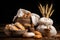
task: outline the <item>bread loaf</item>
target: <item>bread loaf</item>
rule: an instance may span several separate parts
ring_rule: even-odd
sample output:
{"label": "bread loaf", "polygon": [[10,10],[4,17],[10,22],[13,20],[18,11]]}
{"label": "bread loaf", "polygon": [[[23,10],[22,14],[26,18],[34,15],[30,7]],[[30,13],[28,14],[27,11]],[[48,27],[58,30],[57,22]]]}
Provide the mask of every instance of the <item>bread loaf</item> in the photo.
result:
{"label": "bread loaf", "polygon": [[24,26],[18,22],[16,22],[15,25],[22,30],[25,30]]}

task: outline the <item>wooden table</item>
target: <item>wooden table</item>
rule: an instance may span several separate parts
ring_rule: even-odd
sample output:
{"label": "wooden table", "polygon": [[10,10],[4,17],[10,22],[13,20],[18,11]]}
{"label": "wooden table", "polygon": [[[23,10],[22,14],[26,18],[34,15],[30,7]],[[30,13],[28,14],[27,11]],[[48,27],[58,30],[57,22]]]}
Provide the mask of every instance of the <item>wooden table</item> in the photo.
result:
{"label": "wooden table", "polygon": [[18,38],[14,37],[8,37],[4,38],[0,38],[0,40],[60,40],[60,38],[52,38],[54,37],[50,38],[47,38],[47,37],[39,39],[31,38],[24,38],[16,37]]}
{"label": "wooden table", "polygon": [[59,37],[49,37],[51,38],[45,37],[41,38],[41,39],[29,38],[17,37],[18,36],[14,37],[10,36],[12,37],[7,37],[4,33],[4,32],[5,31],[1,30],[5,28],[1,25],[0,26],[1,26],[3,27],[0,27],[0,40],[60,40],[60,33],[59,31],[57,35],[59,35]]}

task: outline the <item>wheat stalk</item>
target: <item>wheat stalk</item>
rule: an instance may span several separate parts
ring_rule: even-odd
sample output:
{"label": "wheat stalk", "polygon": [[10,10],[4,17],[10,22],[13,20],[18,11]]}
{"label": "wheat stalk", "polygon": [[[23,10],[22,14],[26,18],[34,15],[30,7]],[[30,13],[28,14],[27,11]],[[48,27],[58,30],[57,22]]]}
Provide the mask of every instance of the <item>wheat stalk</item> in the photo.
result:
{"label": "wheat stalk", "polygon": [[43,14],[45,17],[45,6],[43,6]]}
{"label": "wheat stalk", "polygon": [[37,7],[39,7],[39,11],[40,10],[42,15],[45,16],[44,13],[44,9],[42,5],[41,4]]}
{"label": "wheat stalk", "polygon": [[47,14],[47,18],[48,18],[51,12],[53,6],[52,3],[49,9]]}
{"label": "wheat stalk", "polygon": [[[39,9],[41,13],[42,13],[42,10],[40,6],[38,6]],[[43,15],[44,14],[42,14],[42,15]]]}
{"label": "wheat stalk", "polygon": [[46,15],[48,11],[48,3],[46,6]]}
{"label": "wheat stalk", "polygon": [[54,10],[53,9],[49,16],[51,16],[53,14]]}
{"label": "wheat stalk", "polygon": [[52,3],[50,7],[48,7],[48,3],[46,6],[42,6],[41,3],[39,7],[38,5],[40,12],[41,10],[41,15],[42,13],[43,17],[47,17],[48,18],[53,14],[54,10],[52,10],[53,5]]}

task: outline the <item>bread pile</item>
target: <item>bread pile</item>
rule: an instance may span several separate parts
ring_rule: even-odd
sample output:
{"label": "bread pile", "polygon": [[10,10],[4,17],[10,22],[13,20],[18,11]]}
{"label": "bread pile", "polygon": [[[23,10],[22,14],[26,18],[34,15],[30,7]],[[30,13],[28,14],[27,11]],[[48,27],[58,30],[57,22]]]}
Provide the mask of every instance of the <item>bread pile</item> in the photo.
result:
{"label": "bread pile", "polygon": [[[19,9],[16,16],[14,16],[14,18],[13,18],[13,23],[12,24],[8,24],[5,26],[5,34],[7,34],[8,36],[12,35],[12,33],[15,35],[17,34],[17,35],[22,35],[24,37],[42,38],[42,36],[41,33],[35,30],[34,26],[36,26],[37,25],[40,18],[40,16],[34,13],[31,13],[30,11],[24,9]],[[11,32],[11,31],[13,31]],[[36,32],[35,31],[36,31]]]}
{"label": "bread pile", "polygon": [[[52,3],[49,9],[48,5],[47,3],[46,7],[41,5],[41,3],[39,7],[39,8],[43,16],[43,17],[40,18],[40,16],[34,13],[31,13],[30,11],[23,9],[19,9],[16,15],[15,17],[14,15],[13,22],[14,23],[8,24],[6,25],[4,30],[6,35],[10,36],[10,34],[11,36],[13,32],[13,35],[22,35],[22,37],[29,37],[38,38],[42,38],[44,36],[49,36],[47,37],[54,36],[58,33],[57,32],[54,26],[53,25],[53,20],[50,18],[49,18],[52,14],[54,11],[53,9],[52,11],[52,5],[53,7]],[[36,30],[35,27],[35,26],[37,26]]]}

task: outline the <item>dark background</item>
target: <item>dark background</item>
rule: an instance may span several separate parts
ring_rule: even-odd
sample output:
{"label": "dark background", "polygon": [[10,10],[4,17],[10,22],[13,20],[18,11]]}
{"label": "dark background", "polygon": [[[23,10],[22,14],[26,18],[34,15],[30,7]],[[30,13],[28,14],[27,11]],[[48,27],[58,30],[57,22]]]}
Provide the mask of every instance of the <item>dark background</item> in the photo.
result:
{"label": "dark background", "polygon": [[53,5],[53,9],[55,9],[55,10],[52,16],[51,17],[54,21],[54,25],[59,26],[60,24],[60,6],[59,2],[60,2],[59,0],[1,0],[0,3],[0,11],[1,9],[0,16],[0,24],[12,23],[12,20],[13,18],[16,14],[18,10],[18,9],[22,8],[30,11],[34,13],[36,13],[40,15],[42,17],[41,13],[39,11],[38,6],[40,2],[43,6],[44,5],[48,3],[50,6],[51,2]]}

